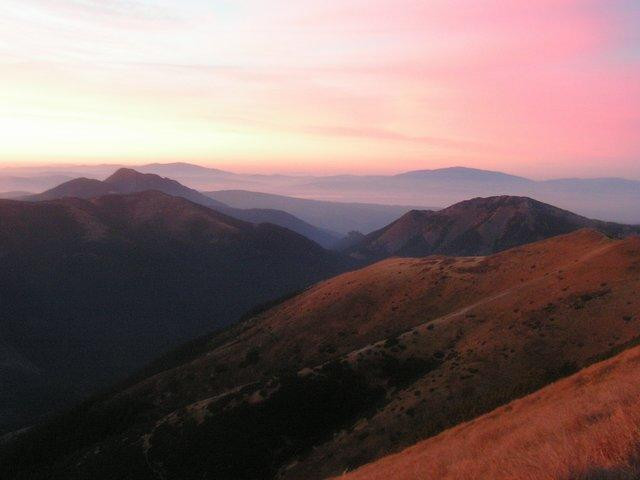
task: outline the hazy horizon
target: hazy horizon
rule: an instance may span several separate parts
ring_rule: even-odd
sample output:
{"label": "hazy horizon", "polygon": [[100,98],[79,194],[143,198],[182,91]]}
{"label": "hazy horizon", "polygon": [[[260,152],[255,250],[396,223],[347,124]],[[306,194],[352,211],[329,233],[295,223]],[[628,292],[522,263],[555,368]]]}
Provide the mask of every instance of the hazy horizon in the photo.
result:
{"label": "hazy horizon", "polygon": [[229,173],[241,175],[281,175],[294,177],[299,176],[306,176],[315,177],[349,175],[356,176],[390,176],[419,171],[453,169],[467,169],[498,173],[525,178],[530,180],[543,182],[549,180],[578,179],[582,180],[599,179],[621,179],[633,181],[640,181],[640,176],[590,175],[580,175],[578,171],[575,175],[559,176],[547,176],[522,174],[507,170],[495,170],[478,166],[455,165],[432,166],[421,168],[393,170],[393,169],[374,171],[358,171],[348,170],[333,172],[301,171],[282,169],[274,169],[270,167],[254,168],[250,166],[240,166],[236,168],[231,164],[228,169],[221,167],[221,163],[194,162],[177,160],[173,161],[163,161],[141,160],[137,162],[86,162],[68,163],[59,162],[45,163],[41,162],[27,163],[0,163],[0,171],[10,171],[58,169],[65,170],[76,168],[82,169],[95,167],[108,169],[129,168],[143,167],[153,165],[175,165],[182,164],[219,170]]}

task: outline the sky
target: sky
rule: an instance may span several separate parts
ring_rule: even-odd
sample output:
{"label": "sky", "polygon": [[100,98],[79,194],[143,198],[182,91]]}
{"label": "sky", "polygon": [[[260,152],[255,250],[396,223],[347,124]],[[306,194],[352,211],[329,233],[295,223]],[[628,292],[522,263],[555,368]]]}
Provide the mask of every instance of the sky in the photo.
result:
{"label": "sky", "polygon": [[617,176],[640,178],[640,2],[633,0],[159,0],[1,0],[0,5],[0,165],[169,161],[187,161],[237,171],[329,174],[334,173],[383,173],[457,165],[498,170],[539,178],[566,176]]}

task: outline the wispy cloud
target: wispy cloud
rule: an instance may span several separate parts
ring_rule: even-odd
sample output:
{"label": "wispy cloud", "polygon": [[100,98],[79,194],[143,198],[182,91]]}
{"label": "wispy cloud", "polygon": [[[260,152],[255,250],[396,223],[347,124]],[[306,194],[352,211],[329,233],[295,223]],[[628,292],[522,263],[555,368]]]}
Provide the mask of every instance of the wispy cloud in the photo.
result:
{"label": "wispy cloud", "polygon": [[390,130],[374,128],[341,127],[335,126],[313,126],[300,129],[302,132],[329,137],[347,137],[371,139],[372,140],[407,142],[422,144],[456,150],[473,151],[479,153],[497,149],[477,142],[438,137],[424,136],[412,136]]}
{"label": "wispy cloud", "polygon": [[[363,167],[373,170],[389,169],[387,160],[402,158],[401,168],[427,167],[457,158],[473,166],[499,168],[530,174],[542,166],[561,175],[580,168],[640,176],[640,167],[627,159],[640,157],[637,131],[640,106],[640,54],[637,25],[640,9],[634,0],[462,0],[454,3],[444,0],[346,0],[342,2],[263,0],[5,0],[0,7],[0,123],[11,133],[0,149],[0,160],[67,155],[75,158],[117,154],[136,162],[137,157],[251,158],[252,163],[280,158],[295,158],[309,169]],[[54,132],[59,136],[49,143],[23,141]]]}

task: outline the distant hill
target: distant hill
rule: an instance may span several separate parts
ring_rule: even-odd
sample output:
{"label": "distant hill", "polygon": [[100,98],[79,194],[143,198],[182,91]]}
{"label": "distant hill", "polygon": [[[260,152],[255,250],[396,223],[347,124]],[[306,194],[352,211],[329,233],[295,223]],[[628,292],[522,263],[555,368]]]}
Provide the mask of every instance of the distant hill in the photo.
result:
{"label": "distant hill", "polygon": [[235,174],[223,170],[191,164],[183,162],[176,162],[172,163],[155,163],[143,165],[136,167],[137,170],[146,173],[154,173],[160,175],[165,175],[170,177],[174,176],[191,175],[213,175],[230,176]]}
{"label": "distant hill", "polygon": [[359,231],[365,234],[384,226],[415,207],[359,203],[349,203],[322,201],[240,190],[223,190],[225,191],[203,192],[208,196],[236,208],[272,208],[285,211],[301,219],[319,227],[345,235],[351,231]]}
{"label": "distant hill", "polygon": [[[319,283],[298,295],[263,310],[227,330],[195,341],[161,358],[112,393],[93,400],[42,428],[36,428],[0,452],[0,473],[17,480],[62,477],[66,479],[159,478],[268,478],[317,480],[337,475],[407,447],[541,388],[635,344],[640,326],[640,238],[613,239],[593,230],[583,230],[512,249],[487,257],[429,257],[417,259],[393,258]],[[483,441],[486,452],[501,439]],[[593,426],[599,420],[585,419]]]}
{"label": "distant hill", "polygon": [[461,202],[440,211],[411,211],[389,225],[368,235],[346,251],[358,258],[378,259],[390,256],[424,256],[434,254],[469,255],[485,255],[584,228],[593,228],[612,236],[621,236],[640,231],[640,226],[635,227],[592,220],[526,197],[499,196],[486,198],[477,198]]}
{"label": "distant hill", "polygon": [[70,197],[82,198],[86,199],[99,197],[108,194],[123,194],[154,190],[170,195],[182,197],[194,202],[213,208],[226,208],[226,205],[185,186],[174,180],[154,174],[144,174],[128,168],[121,168],[103,181],[93,179],[81,178],[71,180],[42,193],[29,196],[24,199],[30,201],[44,201]]}
{"label": "distant hill", "polygon": [[87,200],[72,198],[41,202],[0,201],[0,385],[0,430],[30,422],[39,414],[49,412],[134,371],[157,355],[185,341],[234,322],[249,308],[299,289],[348,268],[348,263],[299,234],[272,224],[253,225],[181,198],[154,191],[140,193],[109,195]]}
{"label": "distant hill", "polygon": [[416,179],[423,180],[434,179],[440,181],[482,182],[488,184],[498,184],[503,183],[529,185],[535,182],[526,178],[507,174],[501,172],[459,167],[444,168],[425,170],[419,170],[402,173],[394,176],[397,179]]}
{"label": "distant hill", "polygon": [[[463,167],[454,167],[412,171],[393,175],[336,175],[328,176],[271,174],[267,175],[237,173],[185,163],[155,163],[133,167],[140,172],[169,176],[192,188],[202,191],[240,190],[335,202],[389,205],[413,205],[422,209],[441,208],[470,198],[507,195],[512,196],[525,196],[569,210],[590,218],[640,225],[640,179],[604,178],[567,178],[544,180],[535,180],[502,172]],[[0,168],[0,191],[24,190],[29,191],[42,191],[72,178],[81,177],[101,179],[121,166],[115,165],[61,166],[10,168]],[[354,229],[367,233],[383,226],[383,222],[370,229],[348,225],[338,228],[328,225],[318,225],[343,234]],[[304,217],[293,211],[289,212],[315,225],[311,217]],[[240,208],[263,208],[259,205],[233,206]],[[283,208],[266,204],[265,208]]]}
{"label": "distant hill", "polygon": [[[121,168],[103,181],[93,179],[81,178],[72,180],[39,194],[26,196],[23,200],[34,201],[50,200],[68,197],[74,197],[87,199],[109,194],[123,194],[154,190],[184,198],[193,202],[215,209],[232,217],[253,223],[273,223],[284,227],[301,234],[326,247],[330,247],[339,240],[339,235],[323,230],[303,221],[284,211],[256,209],[240,209],[234,208],[192,189],[187,187],[172,179],[149,173],[144,174],[130,168]],[[177,167],[169,165],[172,169]]]}
{"label": "distant hill", "polygon": [[396,175],[319,177],[306,182],[300,187],[308,194],[320,199],[324,196],[342,200],[417,205],[444,206],[470,198],[507,195],[512,196],[526,196],[567,209],[592,218],[629,223],[640,223],[640,181],[615,178],[558,179],[538,181],[498,172],[459,167],[413,171]]}
{"label": "distant hill", "polygon": [[637,425],[640,417],[640,347],[634,347],[609,360],[603,361],[569,377],[467,423],[448,430],[437,436],[338,478],[342,480],[423,480],[425,472],[441,480],[458,480],[470,478],[501,480],[554,478],[561,479],[640,479],[640,467],[636,460],[639,453]]}

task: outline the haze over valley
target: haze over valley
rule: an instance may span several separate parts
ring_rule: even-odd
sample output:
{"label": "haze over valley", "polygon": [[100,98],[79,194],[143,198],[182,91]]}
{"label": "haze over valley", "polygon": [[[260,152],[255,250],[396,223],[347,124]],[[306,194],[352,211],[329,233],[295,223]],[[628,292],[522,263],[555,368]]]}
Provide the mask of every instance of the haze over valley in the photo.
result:
{"label": "haze over valley", "polygon": [[[565,178],[537,181],[500,172],[461,167],[414,171],[392,175],[341,175],[337,176],[283,175],[279,174],[267,175],[239,174],[186,163],[152,164],[130,167],[141,173],[150,173],[169,177],[234,207],[241,208],[272,208],[286,210],[295,215],[300,212],[299,207],[289,204],[283,209],[283,199],[264,194],[287,196],[310,200],[384,205],[389,207],[442,208],[470,198],[500,195],[527,196],[591,218],[626,223],[640,223],[637,206],[640,201],[640,179],[610,178]],[[8,195],[14,197],[30,193],[40,193],[69,180],[80,177],[103,180],[123,166],[113,165],[98,166],[30,167],[0,169],[0,192],[18,192]],[[320,226],[343,233],[353,229],[368,233],[369,224],[359,225]],[[384,218],[388,223],[402,208],[390,208]],[[323,221],[323,214],[317,215],[301,219],[316,224]]]}

